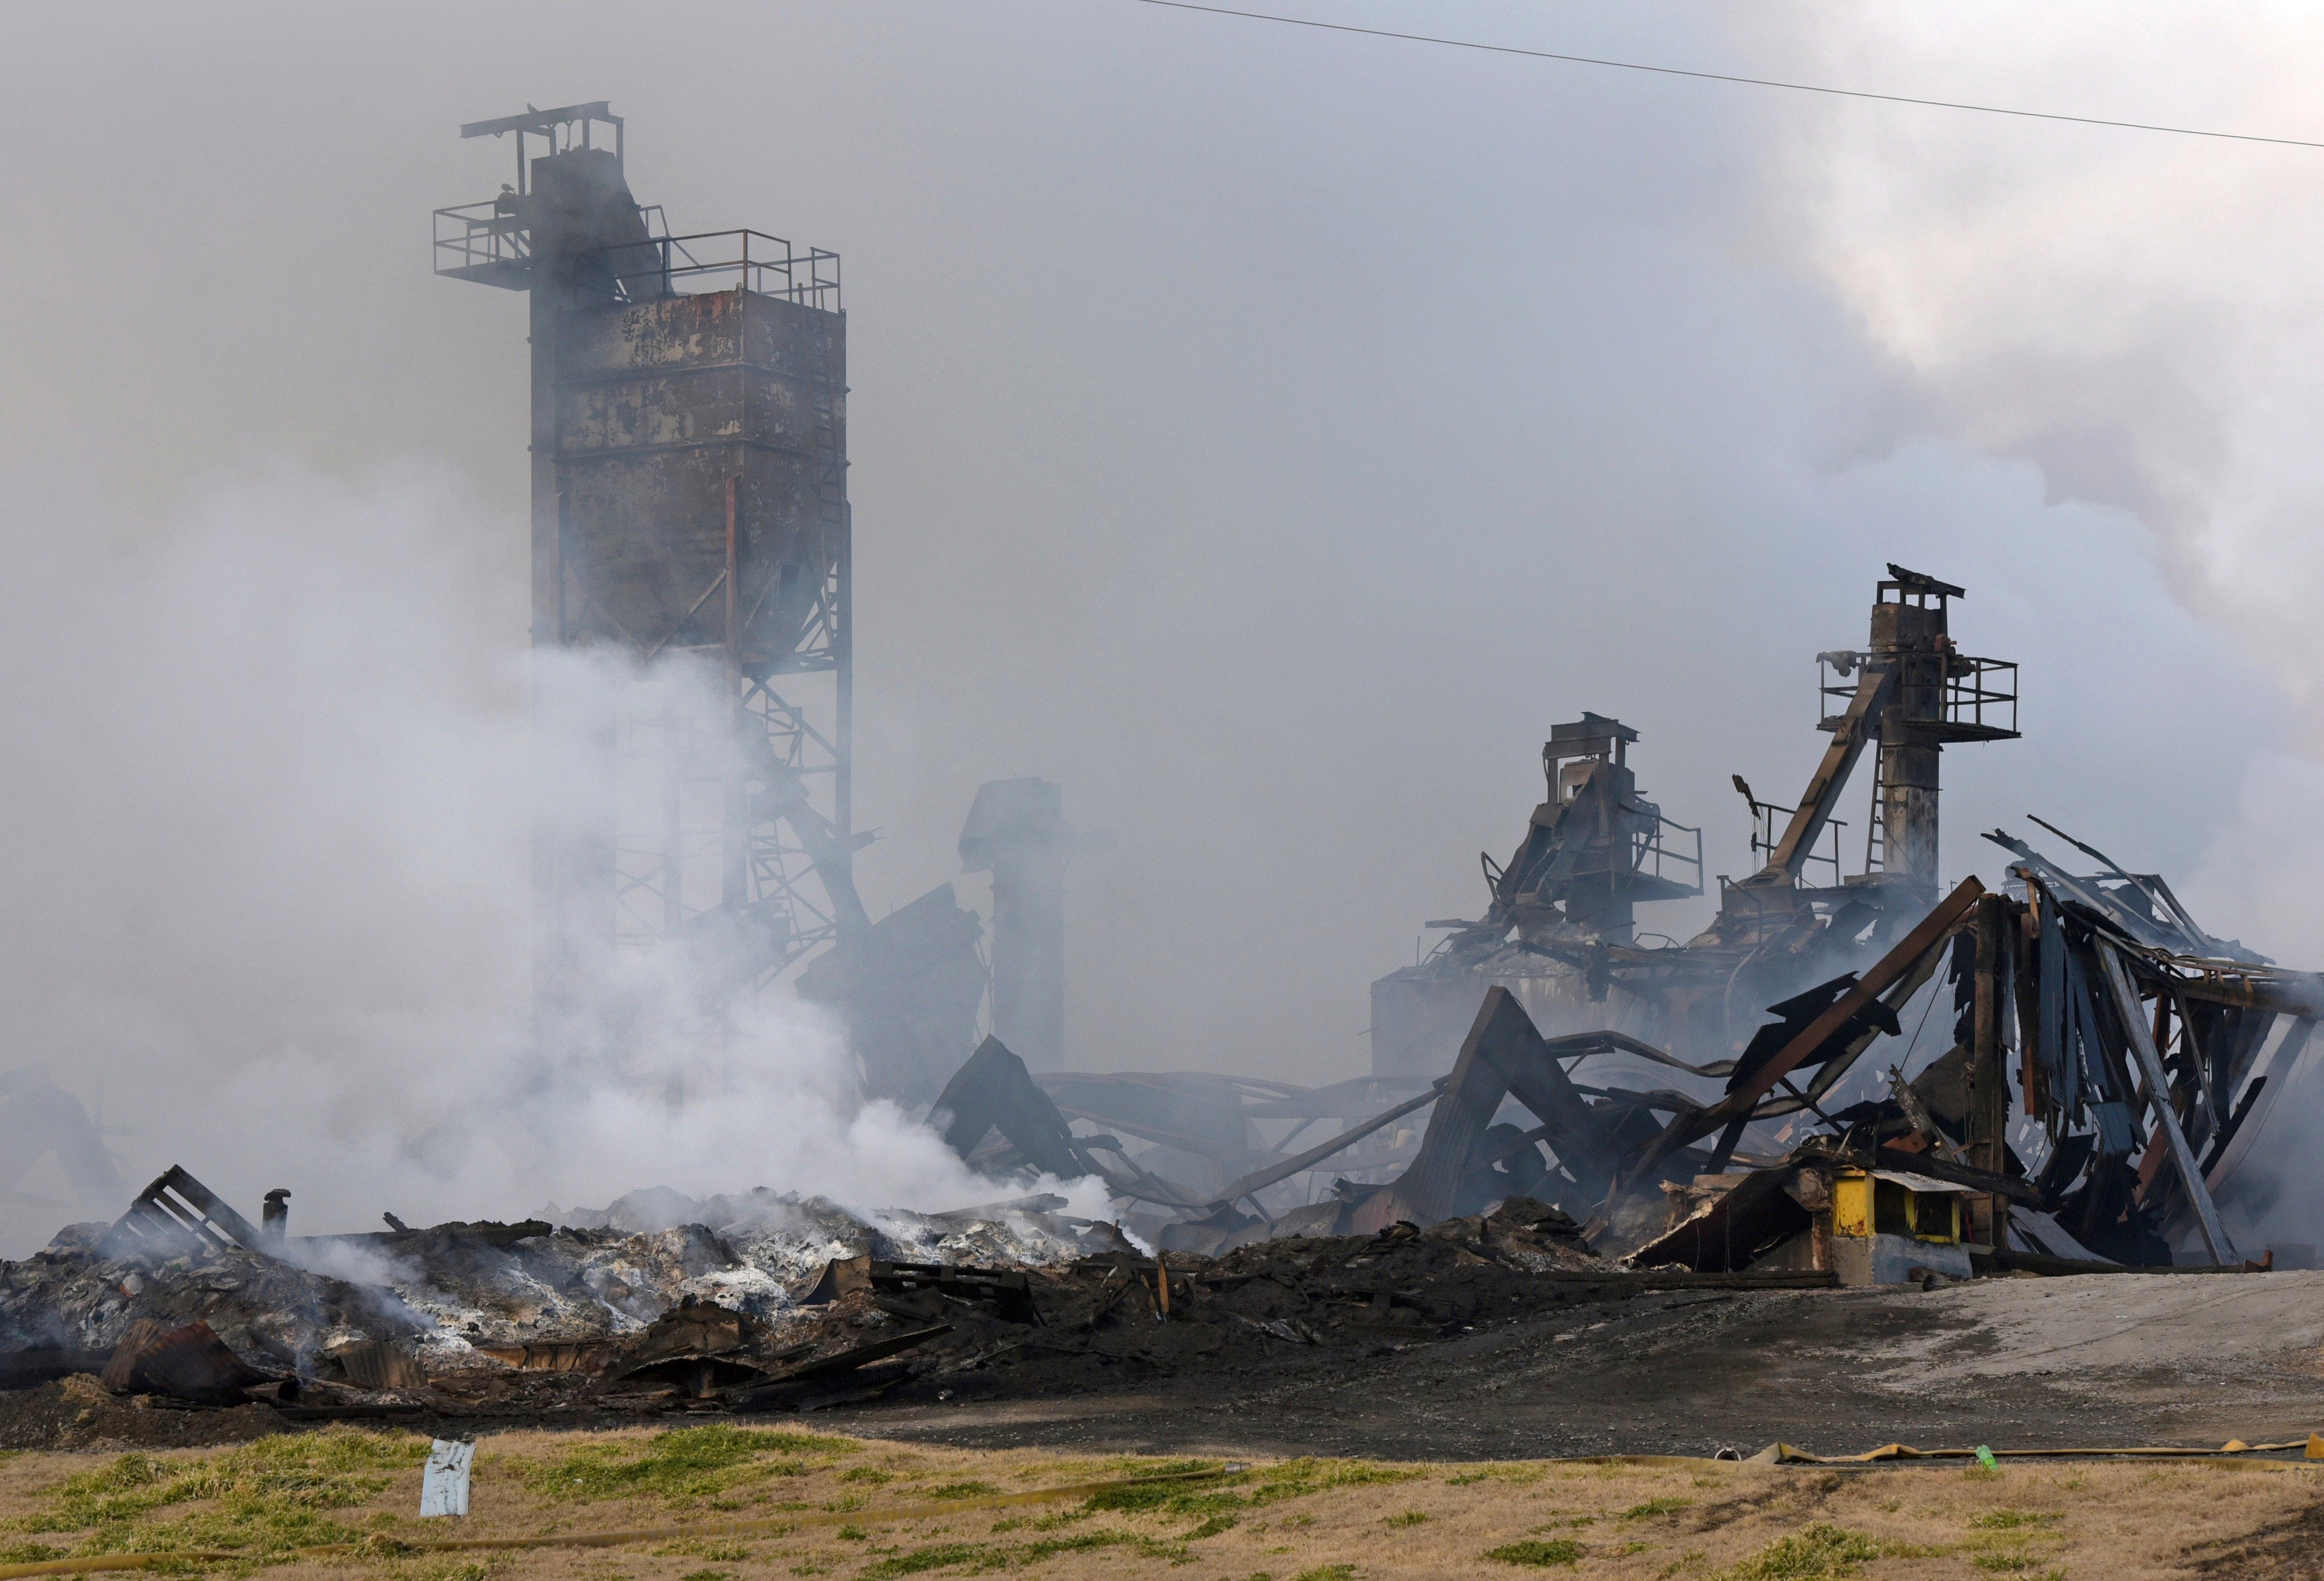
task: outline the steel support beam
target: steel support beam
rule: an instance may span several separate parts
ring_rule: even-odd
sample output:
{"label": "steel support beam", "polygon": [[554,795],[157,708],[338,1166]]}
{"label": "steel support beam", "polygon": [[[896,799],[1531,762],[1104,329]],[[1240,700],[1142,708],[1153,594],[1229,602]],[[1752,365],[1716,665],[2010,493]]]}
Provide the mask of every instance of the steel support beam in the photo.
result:
{"label": "steel support beam", "polygon": [[2218,1265],[2239,1262],[2171,1100],[2171,1081],[2145,1021],[2141,1003],[2114,946],[2102,938],[2096,941],[2096,951],[2121,1022],[2145,1080],[2157,1124],[2167,1142],[2170,1156],[2185,1189],[2211,1261]]}

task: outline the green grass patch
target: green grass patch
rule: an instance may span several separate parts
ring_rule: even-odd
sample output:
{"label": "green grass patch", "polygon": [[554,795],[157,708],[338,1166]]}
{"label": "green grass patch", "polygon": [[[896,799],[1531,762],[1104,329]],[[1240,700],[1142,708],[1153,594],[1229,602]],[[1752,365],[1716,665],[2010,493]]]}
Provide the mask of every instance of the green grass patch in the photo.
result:
{"label": "green grass patch", "polygon": [[1354,1565],[1347,1563],[1336,1563],[1312,1567],[1297,1574],[1292,1581],[1351,1581],[1356,1573]]}
{"label": "green grass patch", "polygon": [[875,1485],[883,1484],[895,1480],[895,1473],[867,1466],[861,1466],[851,1468],[841,1475],[839,1480],[847,1483],[867,1484]]}
{"label": "green grass patch", "polygon": [[964,1499],[999,1495],[1001,1490],[989,1483],[970,1480],[945,1484],[914,1491],[925,1497],[938,1500]]}
{"label": "green grass patch", "polygon": [[861,1572],[864,1578],[881,1578],[918,1574],[949,1567],[974,1565],[994,1550],[996,1546],[963,1542],[929,1546],[882,1559]]}
{"label": "green grass patch", "polygon": [[1971,1518],[1969,1523],[1972,1528],[1988,1530],[2014,1530],[2023,1529],[2043,1529],[2056,1524],[2061,1518],[2058,1513],[2003,1508],[1981,1513]]}
{"label": "green grass patch", "polygon": [[707,1499],[742,1485],[777,1476],[802,1475],[834,1457],[856,1453],[860,1447],[851,1439],[786,1430],[715,1425],[661,1432],[643,1442],[578,1445],[554,1461],[519,1462],[512,1468],[530,1490],[551,1501],[577,1503],[651,1496],[676,1504]]}
{"label": "green grass patch", "polygon": [[860,1572],[860,1581],[891,1581],[895,1577],[945,1570],[979,1574],[1016,1570],[1065,1553],[1126,1546],[1143,1556],[1177,1561],[1185,1558],[1184,1545],[1160,1541],[1127,1531],[1103,1530],[1022,1543],[954,1542],[929,1545],[882,1558]]}
{"label": "green grass patch", "polygon": [[1662,1496],[1643,1502],[1620,1512],[1618,1519],[1628,1521],[1654,1518],[1670,1514],[1690,1508],[1694,1501],[1683,1497]]}
{"label": "green grass patch", "polygon": [[386,1572],[397,1581],[489,1581],[495,1570],[505,1567],[511,1561],[506,1555],[489,1558],[463,1558],[447,1557],[395,1561]]}
{"label": "green grass patch", "polygon": [[1539,1540],[1534,1539],[1504,1545],[1486,1551],[1484,1558],[1508,1564],[1537,1567],[1574,1565],[1582,1556],[1582,1544],[1571,1539]]}
{"label": "green grass patch", "polygon": [[[1410,1481],[1425,1474],[1366,1462],[1302,1458],[1259,1469],[1195,1482],[1144,1482],[1106,1489],[1090,1496],[1084,1510],[1209,1517],[1242,1511],[1339,1487]],[[1204,1468],[1199,1461],[1188,1469]]]}
{"label": "green grass patch", "polygon": [[1384,1518],[1383,1523],[1395,1527],[1407,1527],[1425,1523],[1431,1519],[1425,1512],[1417,1511],[1407,1511]]}
{"label": "green grass patch", "polygon": [[1880,1557],[1883,1548],[1870,1537],[1824,1522],[1814,1523],[1799,1532],[1775,1540],[1754,1556],[1721,1573],[1721,1581],[1818,1581],[1857,1575],[1861,1564]]}
{"label": "green grass patch", "polygon": [[85,1533],[74,1550],[82,1554],[210,1549],[263,1556],[302,1546],[364,1541],[368,1533],[331,1514],[376,1498],[397,1473],[417,1468],[427,1457],[428,1439],[337,1427],[318,1433],[272,1436],[209,1457],[169,1461],[143,1453],[124,1454],[97,1469],[74,1474],[49,1490],[41,1508],[5,1524],[16,1531]]}

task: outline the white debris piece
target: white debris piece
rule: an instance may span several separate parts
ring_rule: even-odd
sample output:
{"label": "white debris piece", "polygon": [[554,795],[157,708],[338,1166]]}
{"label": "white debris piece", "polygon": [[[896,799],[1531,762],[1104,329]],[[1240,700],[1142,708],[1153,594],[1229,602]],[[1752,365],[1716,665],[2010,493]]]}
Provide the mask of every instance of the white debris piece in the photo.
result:
{"label": "white debris piece", "polygon": [[420,1518],[468,1515],[471,1471],[476,1448],[475,1442],[435,1439],[425,1465],[420,1511]]}

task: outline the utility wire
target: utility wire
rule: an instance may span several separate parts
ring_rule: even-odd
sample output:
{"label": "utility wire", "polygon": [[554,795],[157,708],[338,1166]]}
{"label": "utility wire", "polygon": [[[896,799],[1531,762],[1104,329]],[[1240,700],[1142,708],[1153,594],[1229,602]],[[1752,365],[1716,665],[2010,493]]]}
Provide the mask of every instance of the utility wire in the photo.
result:
{"label": "utility wire", "polygon": [[1865,91],[1589,57],[1465,40],[1418,34],[1235,9],[1185,0],[1136,0],[1137,4],[1360,35],[1611,69],[1850,98],[2087,125],[2310,149],[2324,148],[2324,142],[2079,115]]}

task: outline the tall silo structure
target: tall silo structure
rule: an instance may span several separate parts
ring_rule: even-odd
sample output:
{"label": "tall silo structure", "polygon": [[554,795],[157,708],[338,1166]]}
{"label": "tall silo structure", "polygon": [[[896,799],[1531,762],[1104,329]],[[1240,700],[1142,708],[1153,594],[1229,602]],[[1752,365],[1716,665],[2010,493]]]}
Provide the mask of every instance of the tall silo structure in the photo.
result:
{"label": "tall silo structure", "polygon": [[[700,722],[616,704],[604,731],[618,805],[604,839],[544,838],[535,851],[537,1000],[546,1005],[596,948],[714,935],[737,983],[775,976],[815,948],[866,924],[852,879],[850,514],[846,491],[845,331],[837,255],[748,229],[678,234],[630,192],[623,123],[603,100],[466,124],[460,135],[514,140],[514,177],[493,199],[436,211],[436,272],[530,295],[532,627],[534,648],[609,648],[638,665],[691,653],[724,677],[726,719],[744,744],[699,741]],[[641,764],[658,783],[622,783]]]}

